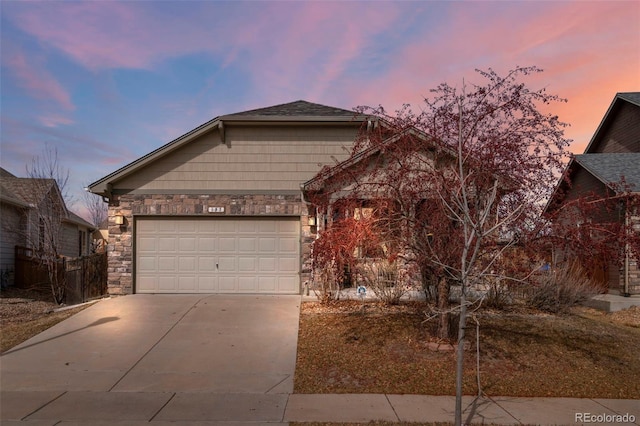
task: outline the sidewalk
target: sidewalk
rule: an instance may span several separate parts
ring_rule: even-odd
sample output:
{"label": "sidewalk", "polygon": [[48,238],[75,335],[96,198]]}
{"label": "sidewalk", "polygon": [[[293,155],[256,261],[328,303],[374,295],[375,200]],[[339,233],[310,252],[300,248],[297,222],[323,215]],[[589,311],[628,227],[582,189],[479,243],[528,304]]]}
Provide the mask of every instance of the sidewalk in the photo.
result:
{"label": "sidewalk", "polygon": [[[396,422],[454,422],[455,396],[395,395],[373,394],[316,395],[294,394],[289,396],[284,418],[284,422],[350,422],[365,423],[377,420]],[[631,400],[561,398],[525,398],[499,397],[477,400],[472,397],[463,397],[463,421],[468,424],[485,424],[489,423],[509,425],[519,424],[548,425],[572,425],[592,423],[603,424],[640,424],[640,401]]]}
{"label": "sidewalk", "polygon": [[[294,422],[367,423],[372,421],[405,422],[454,422],[455,397],[449,396],[397,395],[371,394],[264,394],[242,393],[176,392],[16,391],[2,391],[1,425],[27,425],[68,426],[72,425],[181,426],[276,426]],[[500,397],[475,401],[473,397],[465,397],[463,419],[466,424],[533,425],[571,425],[590,424],[609,425],[640,424],[640,401],[629,400],[555,398],[518,398]]]}

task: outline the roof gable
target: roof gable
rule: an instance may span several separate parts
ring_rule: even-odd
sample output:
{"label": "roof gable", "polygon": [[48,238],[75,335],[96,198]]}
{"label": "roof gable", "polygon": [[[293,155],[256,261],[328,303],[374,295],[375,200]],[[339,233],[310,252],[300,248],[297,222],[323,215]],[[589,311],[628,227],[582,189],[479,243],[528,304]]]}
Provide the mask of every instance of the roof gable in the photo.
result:
{"label": "roof gable", "polygon": [[272,124],[295,125],[322,124],[359,125],[367,118],[347,110],[300,100],[294,102],[256,109],[241,112],[217,117],[209,121],[151,152],[139,158],[97,181],[89,185],[89,190],[93,193],[111,197],[110,185],[140,170],[144,167],[182,147],[201,136],[217,129],[222,143],[226,144],[225,135],[225,126],[230,125],[255,125]]}
{"label": "roof gable", "polygon": [[[359,164],[380,153],[384,147],[395,143],[399,140],[407,137],[425,141],[428,144],[421,146],[430,150],[436,150],[435,145],[429,145],[430,137],[425,133],[413,127],[395,133],[391,132],[389,136],[381,141],[352,155],[347,159],[330,167],[325,167],[313,178],[302,184],[303,191],[321,191],[324,186],[329,181],[342,172]],[[383,130],[389,125],[385,122],[381,121]],[[448,155],[455,155],[451,152],[447,152]]]}
{"label": "roof gable", "polygon": [[598,152],[598,145],[600,145],[601,136],[605,132],[607,128],[616,118],[616,116],[622,104],[627,103],[640,107],[640,92],[623,92],[621,93],[617,93],[614,98],[597,129],[591,139],[584,152],[585,154]]}

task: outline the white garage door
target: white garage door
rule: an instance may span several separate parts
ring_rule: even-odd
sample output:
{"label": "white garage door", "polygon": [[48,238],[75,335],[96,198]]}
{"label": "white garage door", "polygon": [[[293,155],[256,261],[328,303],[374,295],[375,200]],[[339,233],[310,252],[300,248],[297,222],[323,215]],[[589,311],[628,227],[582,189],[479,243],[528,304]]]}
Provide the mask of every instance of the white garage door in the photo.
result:
{"label": "white garage door", "polygon": [[138,218],[135,223],[136,237],[136,293],[252,293],[275,294],[299,294],[299,219],[276,218]]}

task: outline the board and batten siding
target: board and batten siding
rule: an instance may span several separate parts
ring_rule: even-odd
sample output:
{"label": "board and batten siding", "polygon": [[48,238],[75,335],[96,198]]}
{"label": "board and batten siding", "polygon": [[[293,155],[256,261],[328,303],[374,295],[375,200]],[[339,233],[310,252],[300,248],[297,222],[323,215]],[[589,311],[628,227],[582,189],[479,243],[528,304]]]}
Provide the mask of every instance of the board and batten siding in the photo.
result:
{"label": "board and batten siding", "polygon": [[640,133],[640,107],[626,102],[620,106],[615,119],[607,128],[601,130],[597,140],[589,151],[593,153],[621,153],[640,152],[640,139],[637,138]]}
{"label": "board and batten siding", "polygon": [[227,143],[222,143],[217,129],[200,137],[144,168],[133,175],[122,179],[113,186],[115,190],[133,190],[137,193],[184,190],[199,191],[299,191],[301,183],[313,178],[323,165],[331,165],[348,157],[358,130],[355,126],[275,126],[227,127],[225,137]]}

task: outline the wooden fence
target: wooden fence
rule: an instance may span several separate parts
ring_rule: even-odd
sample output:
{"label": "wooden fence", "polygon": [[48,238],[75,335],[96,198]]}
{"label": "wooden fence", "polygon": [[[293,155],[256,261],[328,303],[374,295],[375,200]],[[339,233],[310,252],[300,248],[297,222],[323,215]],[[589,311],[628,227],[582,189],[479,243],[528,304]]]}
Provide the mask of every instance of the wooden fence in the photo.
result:
{"label": "wooden fence", "polygon": [[[65,296],[64,303],[68,305],[77,304],[107,294],[107,254],[103,252],[77,258],[61,258],[57,265],[58,280],[65,283]],[[32,249],[16,246],[15,257],[15,285],[20,288],[41,287],[50,287],[50,282],[47,267],[38,260],[37,255]]]}

